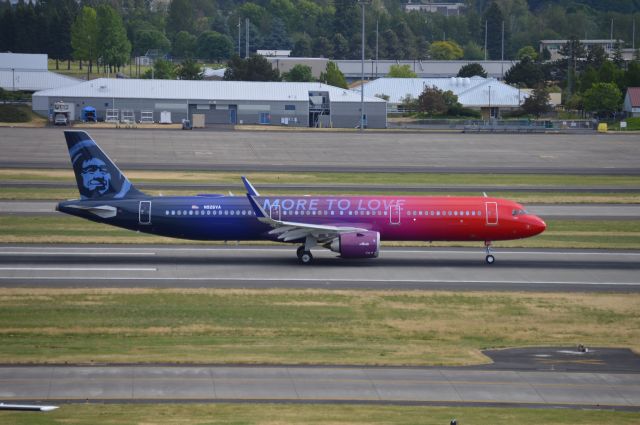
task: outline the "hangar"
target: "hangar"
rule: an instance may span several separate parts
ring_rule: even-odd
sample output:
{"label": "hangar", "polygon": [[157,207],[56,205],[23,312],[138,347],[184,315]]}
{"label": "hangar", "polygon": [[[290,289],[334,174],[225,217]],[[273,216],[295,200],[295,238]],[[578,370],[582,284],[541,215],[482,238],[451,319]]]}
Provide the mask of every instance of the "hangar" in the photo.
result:
{"label": "hangar", "polygon": [[[73,86],[36,92],[33,96],[33,111],[46,116],[50,115],[56,103],[69,104],[74,112],[70,119],[80,120],[80,112],[87,106],[95,107],[98,120],[112,121],[178,123],[185,119],[193,120],[194,116],[205,125],[234,125],[253,124],[307,127],[324,127],[355,128],[360,122],[361,95],[359,91],[348,90],[320,83],[216,81],[114,79],[101,78],[81,83]],[[374,97],[364,97],[365,123],[370,128],[386,128],[386,100]]]}
{"label": "hangar", "polygon": [[518,109],[529,95],[529,92],[511,86],[493,78],[485,78],[478,76],[467,78],[381,78],[365,84],[365,94],[383,95],[388,96],[389,108],[390,112],[402,111],[403,100],[408,96],[417,99],[426,87],[435,87],[443,91],[452,91],[458,98],[458,102],[465,107],[479,110],[484,118],[497,118],[505,111]]}

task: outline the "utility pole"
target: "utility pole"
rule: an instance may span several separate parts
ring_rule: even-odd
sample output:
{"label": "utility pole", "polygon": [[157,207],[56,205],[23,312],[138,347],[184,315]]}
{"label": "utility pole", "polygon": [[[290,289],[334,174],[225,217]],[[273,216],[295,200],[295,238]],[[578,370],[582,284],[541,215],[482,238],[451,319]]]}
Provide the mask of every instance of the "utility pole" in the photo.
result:
{"label": "utility pole", "polygon": [[501,48],[501,78],[504,79],[504,34],[504,30],[505,24],[503,19],[502,24],[502,29]]}
{"label": "utility pole", "polygon": [[[379,29],[378,24],[379,26],[379,17],[376,21],[376,57],[375,62],[376,60],[375,73],[375,77],[378,78],[378,45]],[[635,20],[634,22],[634,31],[635,29]]]}
{"label": "utility pole", "polygon": [[238,30],[238,56],[241,57],[241,19],[239,16],[238,21],[238,26],[237,24]]}
{"label": "utility pole", "polygon": [[246,33],[245,40],[245,58],[248,58],[249,56],[249,25],[250,23],[249,18],[245,18],[245,22],[246,30],[245,35]]}
{"label": "utility pole", "polygon": [[485,31],[484,50],[484,60],[487,61],[487,34],[488,22],[489,21],[485,20]]}

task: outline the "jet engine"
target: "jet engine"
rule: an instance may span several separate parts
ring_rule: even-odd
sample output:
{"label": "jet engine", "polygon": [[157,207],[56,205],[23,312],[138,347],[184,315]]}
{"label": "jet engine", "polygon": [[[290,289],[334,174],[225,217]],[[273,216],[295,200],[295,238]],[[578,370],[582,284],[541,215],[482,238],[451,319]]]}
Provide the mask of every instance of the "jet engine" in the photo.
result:
{"label": "jet engine", "polygon": [[360,232],[343,233],[331,241],[331,243],[327,246],[331,251],[340,253],[341,257],[346,258],[373,258],[378,257],[380,244],[380,236],[379,232],[371,231],[364,231]]}

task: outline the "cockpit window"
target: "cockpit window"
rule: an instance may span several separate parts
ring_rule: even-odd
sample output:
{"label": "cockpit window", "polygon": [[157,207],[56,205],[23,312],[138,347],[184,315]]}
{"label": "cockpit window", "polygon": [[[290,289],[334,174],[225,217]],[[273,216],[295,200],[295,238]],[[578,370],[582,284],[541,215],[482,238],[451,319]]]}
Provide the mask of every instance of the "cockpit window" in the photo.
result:
{"label": "cockpit window", "polygon": [[515,216],[523,215],[527,215],[529,213],[526,210],[522,209],[515,209],[512,211],[512,215]]}

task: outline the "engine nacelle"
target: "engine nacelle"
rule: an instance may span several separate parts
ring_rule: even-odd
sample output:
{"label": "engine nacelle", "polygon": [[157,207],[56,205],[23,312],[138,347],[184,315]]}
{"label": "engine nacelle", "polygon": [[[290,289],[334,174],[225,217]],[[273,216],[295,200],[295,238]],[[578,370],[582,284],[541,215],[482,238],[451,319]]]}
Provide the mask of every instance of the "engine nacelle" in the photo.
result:
{"label": "engine nacelle", "polygon": [[331,243],[328,247],[331,251],[340,253],[341,257],[346,258],[373,258],[378,257],[380,244],[380,236],[379,232],[371,231],[363,231],[361,232],[342,233],[335,239]]}

